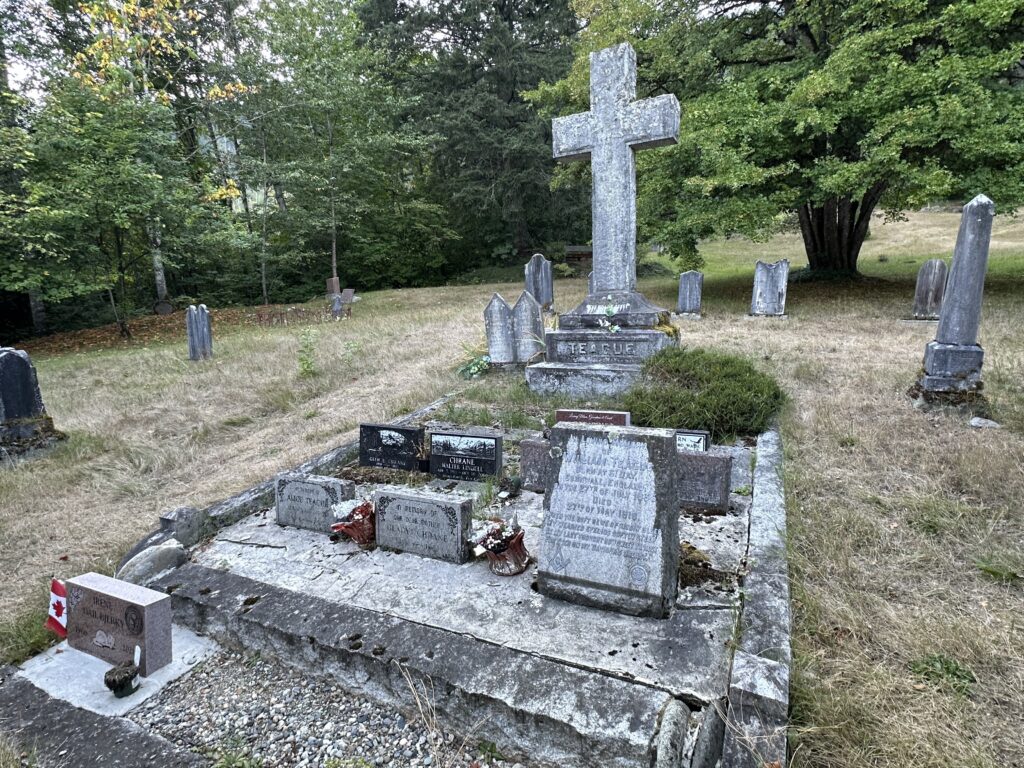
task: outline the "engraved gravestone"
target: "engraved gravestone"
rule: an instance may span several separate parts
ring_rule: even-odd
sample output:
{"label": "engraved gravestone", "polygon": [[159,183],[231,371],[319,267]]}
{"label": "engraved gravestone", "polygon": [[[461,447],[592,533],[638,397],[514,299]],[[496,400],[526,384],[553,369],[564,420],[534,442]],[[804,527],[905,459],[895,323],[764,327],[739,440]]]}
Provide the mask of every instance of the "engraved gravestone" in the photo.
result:
{"label": "engraved gravestone", "polygon": [[924,362],[924,374],[920,382],[924,390],[931,392],[960,392],[977,390],[981,385],[981,371],[984,353],[977,340],[980,325],[982,300],[995,207],[993,202],[984,195],[979,195],[964,207],[950,274],[947,283],[935,339],[927,344]]}
{"label": "engraved gravestone", "polygon": [[703,276],[701,272],[691,270],[680,274],[677,305],[676,311],[680,314],[700,315],[702,310],[702,296]]}
{"label": "engraved gravestone", "polygon": [[757,316],[781,316],[785,314],[785,309],[789,268],[789,261],[784,259],[772,264],[768,264],[760,260],[756,262],[754,284],[750,314]]}
{"label": "engraved gravestone", "polygon": [[469,539],[472,521],[472,499],[421,489],[379,489],[374,492],[373,501],[376,518],[376,542],[381,547],[407,552],[459,564],[466,562],[470,556]]}
{"label": "engraved gravestone", "polygon": [[478,429],[464,431],[434,432],[430,433],[430,472],[437,477],[448,479],[478,481],[486,477],[499,475],[502,467],[502,436],[493,430]]}
{"label": "engraved gravestone", "polygon": [[136,645],[141,649],[140,674],[146,677],[172,661],[172,619],[170,595],[95,573],[87,573],[67,581],[67,640],[71,647],[102,659],[114,665],[133,660]]}
{"label": "engraved gravestone", "polygon": [[545,500],[543,539],[538,569],[538,589],[543,594],[587,605],[637,615],[666,618],[675,598],[678,575],[678,458],[673,430],[581,424],[558,424],[550,431],[551,449],[554,464]]}
{"label": "engraved gravestone", "polygon": [[413,471],[419,469],[419,459],[424,453],[424,429],[420,427],[403,427],[391,425],[371,424],[360,424],[359,465],[365,466]]}
{"label": "engraved gravestone", "polygon": [[494,293],[485,310],[484,317],[490,364],[501,365],[515,363],[516,357],[511,308],[500,294]]}
{"label": "engraved gravestone", "polygon": [[278,525],[297,527],[324,533],[330,533],[335,520],[332,507],[342,501],[355,498],[355,484],[351,481],[322,476],[294,473],[278,476],[275,483],[276,519]]}
{"label": "engraved gravestone", "polygon": [[202,304],[198,306],[191,305],[186,312],[186,326],[189,360],[199,360],[212,358],[213,354],[212,345],[212,330],[209,310]]}
{"label": "engraved gravestone", "polygon": [[728,513],[733,459],[731,454],[719,449],[709,452],[677,450],[680,475],[678,486],[680,506],[685,510],[711,512],[722,514]]}
{"label": "engraved gravestone", "polygon": [[53,428],[52,420],[46,413],[39,386],[36,371],[29,356],[25,351],[0,346],[0,450],[0,458],[5,454],[16,455],[33,449],[46,447],[58,439],[63,439],[64,435]]}
{"label": "engraved gravestone", "polygon": [[539,253],[535,253],[525,267],[525,291],[533,296],[544,310],[550,309],[553,303],[553,275],[551,262]]}
{"label": "engraved gravestone", "polygon": [[938,259],[930,259],[923,264],[918,273],[915,292],[913,310],[913,318],[921,320],[938,320],[941,307],[947,279],[947,269],[945,261]]}
{"label": "engraved gravestone", "polygon": [[523,292],[512,310],[513,345],[515,362],[524,364],[530,362],[544,350],[544,329],[542,308],[534,296],[527,292]]}

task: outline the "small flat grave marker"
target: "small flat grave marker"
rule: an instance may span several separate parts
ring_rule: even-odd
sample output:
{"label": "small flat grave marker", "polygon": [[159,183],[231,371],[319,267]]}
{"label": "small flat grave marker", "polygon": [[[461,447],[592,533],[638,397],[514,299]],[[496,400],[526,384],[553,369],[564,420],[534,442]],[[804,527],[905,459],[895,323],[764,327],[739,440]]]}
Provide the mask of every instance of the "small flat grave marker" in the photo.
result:
{"label": "small flat grave marker", "polygon": [[136,645],[141,649],[140,674],[145,677],[172,662],[172,623],[171,600],[169,595],[96,573],[87,573],[67,581],[68,605],[67,638],[71,647],[97,657],[114,665],[133,661]]}
{"label": "small flat grave marker", "polygon": [[376,541],[379,546],[460,564],[468,561],[470,554],[468,539],[471,533],[472,499],[423,489],[381,489],[374,492],[373,501],[376,517]]}
{"label": "small flat grave marker", "polygon": [[335,521],[332,507],[341,501],[354,498],[356,485],[351,481],[322,476],[294,473],[279,476],[275,482],[277,523],[325,533],[331,533],[331,526]]}
{"label": "small flat grave marker", "polygon": [[676,430],[676,446],[678,451],[684,451],[707,452],[710,446],[710,432],[699,430]]}
{"label": "small flat grave marker", "polygon": [[557,409],[555,415],[556,423],[560,422],[601,424],[619,426],[631,426],[631,413],[626,411],[595,410]]}
{"label": "small flat grave marker", "polygon": [[478,481],[485,477],[498,475],[502,467],[502,438],[498,432],[480,429],[462,432],[432,432],[430,436],[431,455],[430,460],[430,472],[437,477],[448,479]]}
{"label": "small flat grave marker", "polygon": [[419,469],[419,458],[423,452],[425,435],[423,427],[406,427],[378,424],[360,424],[359,465],[365,466],[413,471]]}
{"label": "small flat grave marker", "polygon": [[680,477],[678,486],[680,506],[685,510],[711,512],[722,514],[728,513],[731,486],[732,464],[733,458],[729,453],[684,451],[677,454],[680,468]]}

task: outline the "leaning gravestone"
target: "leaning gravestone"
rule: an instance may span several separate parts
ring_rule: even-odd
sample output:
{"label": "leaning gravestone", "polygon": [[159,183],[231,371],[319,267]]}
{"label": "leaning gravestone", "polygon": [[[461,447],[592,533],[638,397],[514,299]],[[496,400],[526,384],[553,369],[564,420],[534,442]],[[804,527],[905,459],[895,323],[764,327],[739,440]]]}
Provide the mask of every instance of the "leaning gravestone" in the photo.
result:
{"label": "leaning gravestone", "polygon": [[275,485],[276,519],[277,525],[298,527],[324,533],[331,533],[331,527],[335,522],[333,507],[342,501],[353,499],[355,495],[355,485],[352,481],[322,476],[297,473],[289,473],[277,477]]}
{"label": "leaning gravestone", "polygon": [[192,361],[212,358],[213,354],[212,345],[212,330],[209,310],[202,304],[197,307],[191,304],[186,313],[186,327],[189,357]]}
{"label": "leaning gravestone", "polygon": [[516,358],[516,352],[513,339],[514,335],[512,323],[511,308],[500,294],[494,293],[485,310],[484,316],[489,358],[491,364],[498,365],[505,365],[514,363]]}
{"label": "leaning gravestone", "polygon": [[502,436],[496,431],[484,429],[475,429],[466,431],[430,432],[430,473],[444,479],[479,481],[499,474],[502,467]]}
{"label": "leaning gravestone", "polygon": [[0,347],[0,459],[4,454],[14,456],[35,449],[48,447],[65,436],[53,428],[52,420],[46,413],[39,387],[36,371],[27,352],[12,348]]}
{"label": "leaning gravestone", "polygon": [[632,614],[666,618],[675,599],[678,577],[678,487],[679,467],[674,430],[580,424],[557,424],[551,431],[551,454],[555,457],[545,501],[543,540],[538,569],[538,589],[542,594],[586,605]]}
{"label": "leaning gravestone", "polygon": [[136,645],[141,649],[140,674],[146,677],[172,661],[172,616],[170,595],[96,573],[87,573],[66,582],[68,608],[67,639],[71,647],[102,659],[114,665],[133,661]]}
{"label": "leaning gravestone", "polygon": [[553,275],[551,262],[539,253],[535,253],[525,267],[525,291],[534,297],[543,310],[549,310],[553,303]]}
{"label": "leaning gravestone", "polygon": [[466,562],[470,555],[469,539],[472,525],[472,500],[450,494],[418,489],[379,489],[374,492],[373,501],[376,519],[376,542],[381,547],[407,552],[459,564]]}
{"label": "leaning gravestone", "polygon": [[544,350],[544,329],[542,308],[534,296],[527,292],[523,292],[512,309],[513,340],[516,363],[529,363]]}
{"label": "leaning gravestone", "polygon": [[977,340],[981,317],[981,308],[995,205],[985,195],[979,195],[964,207],[935,339],[926,346],[923,375],[919,383],[926,392],[947,393],[976,391],[981,388],[981,371],[984,354]]}
{"label": "leaning gravestone", "polygon": [[676,310],[678,314],[700,316],[702,309],[702,296],[703,276],[701,272],[691,270],[680,274],[677,305]]}
{"label": "leaning gravestone", "polygon": [[[559,328],[546,333],[546,361],[527,367],[527,380],[531,390],[544,394],[562,393],[579,398],[619,394],[639,378],[641,361],[658,350],[675,343],[675,338],[659,329],[667,323],[669,312],[650,303],[636,288],[636,192],[635,151],[675,143],[679,132],[679,103],[672,94],[636,101],[636,54],[628,43],[590,53],[590,111],[553,120],[553,156],[564,161],[590,160],[593,178],[592,209],[593,273],[589,296],[576,308],[559,316]],[[593,349],[606,353],[595,359],[586,353]],[[605,346],[605,342],[615,340],[618,344]]]}
{"label": "leaning gravestone", "polygon": [[915,292],[913,310],[913,318],[919,320],[938,320],[947,281],[947,270],[946,263],[940,259],[930,259],[923,264],[918,273]]}
{"label": "leaning gravestone", "polygon": [[419,469],[419,460],[424,451],[424,429],[420,427],[406,427],[378,424],[360,424],[359,465],[365,466],[413,471]]}
{"label": "leaning gravestone", "polygon": [[785,312],[789,267],[789,261],[785,259],[770,265],[759,260],[756,264],[754,286],[750,314],[756,316],[783,316]]}

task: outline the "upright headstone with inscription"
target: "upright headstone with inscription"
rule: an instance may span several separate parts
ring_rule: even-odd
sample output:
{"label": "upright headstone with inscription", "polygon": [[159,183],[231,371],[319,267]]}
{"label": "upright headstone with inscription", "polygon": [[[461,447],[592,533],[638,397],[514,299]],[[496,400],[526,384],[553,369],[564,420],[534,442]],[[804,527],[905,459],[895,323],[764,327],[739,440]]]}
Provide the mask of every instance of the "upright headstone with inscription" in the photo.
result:
{"label": "upright headstone with inscription", "polygon": [[470,554],[469,538],[472,524],[472,500],[451,494],[418,489],[386,489],[374,491],[373,501],[376,518],[376,541],[379,546],[459,564],[468,561]]}
{"label": "upright headstone with inscription", "polygon": [[923,375],[919,384],[928,393],[955,393],[976,391],[981,388],[981,371],[984,353],[977,341],[980,324],[983,293],[995,207],[993,202],[984,195],[979,195],[964,207],[935,339],[926,346]]}
{"label": "upright headstone with inscription", "polygon": [[355,484],[351,481],[328,477],[295,473],[280,475],[275,481],[276,521],[279,525],[297,527],[324,533],[331,533],[331,527],[335,522],[332,507],[342,501],[355,498]]}
{"label": "upright headstone with inscription", "polygon": [[789,264],[788,260],[783,259],[773,264],[768,264],[760,260],[756,262],[754,283],[750,314],[756,316],[781,316],[785,314],[785,308],[788,284]]}
{"label": "upright headstone with inscription", "polygon": [[930,259],[923,264],[918,273],[915,292],[913,310],[913,318],[920,320],[937,320],[941,309],[947,278],[947,265],[942,259]]}
{"label": "upright headstone with inscription", "polygon": [[[560,393],[578,397],[620,394],[639,378],[641,361],[658,350],[675,342],[675,337],[660,330],[667,322],[669,312],[650,303],[636,288],[636,190],[635,151],[675,143],[679,132],[679,103],[672,94],[636,101],[636,54],[628,43],[590,53],[590,110],[553,120],[553,156],[564,161],[590,160],[593,179],[593,272],[589,295],[578,307],[560,316],[558,329],[547,332],[547,360],[527,367],[527,382],[533,391],[545,394]],[[621,328],[629,339],[611,339]],[[594,350],[603,352],[595,358],[580,353]],[[605,341],[619,341],[620,347],[604,347]]]}
{"label": "upright headstone with inscription", "polygon": [[133,661],[136,645],[141,649],[140,674],[146,677],[172,661],[172,616],[170,595],[96,573],[87,573],[66,581],[68,611],[67,640],[71,647],[102,659],[114,665]]}
{"label": "upright headstone with inscription", "polygon": [[514,356],[517,363],[528,364],[539,354],[543,352],[544,346],[544,329],[542,307],[529,292],[523,292],[512,309],[512,322],[514,346]]}
{"label": "upright headstone with inscription", "polygon": [[535,253],[525,267],[525,291],[533,296],[545,311],[550,309],[553,303],[553,275],[551,262],[539,253]]}
{"label": "upright headstone with inscription", "polygon": [[633,614],[666,618],[675,599],[678,576],[678,477],[680,469],[673,430],[581,424],[558,424],[550,431],[551,449],[554,464],[545,498],[543,537],[538,570],[538,589],[543,594],[583,604]]}
{"label": "upright headstone with inscription", "polygon": [[487,477],[500,474],[502,466],[502,436],[493,430],[481,429],[463,431],[430,432],[430,473],[438,477],[449,479],[479,481]]}
{"label": "upright headstone with inscription", "polygon": [[689,315],[700,315],[702,310],[702,297],[703,273],[691,270],[680,274],[677,305],[676,310],[678,314]]}
{"label": "upright headstone with inscription", "polygon": [[514,342],[514,337],[511,308],[500,294],[494,293],[485,310],[484,317],[489,359],[491,364],[498,365],[513,364],[516,360],[516,350]]}
{"label": "upright headstone with inscription", "polygon": [[419,459],[425,454],[424,443],[425,436],[423,427],[409,427],[381,424],[360,424],[359,465],[412,471],[419,470]]}

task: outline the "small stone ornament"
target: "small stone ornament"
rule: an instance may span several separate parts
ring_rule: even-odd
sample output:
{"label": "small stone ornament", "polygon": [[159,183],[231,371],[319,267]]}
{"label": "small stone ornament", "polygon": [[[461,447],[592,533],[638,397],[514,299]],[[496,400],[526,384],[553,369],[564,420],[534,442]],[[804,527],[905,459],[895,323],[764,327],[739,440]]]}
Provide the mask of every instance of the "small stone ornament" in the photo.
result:
{"label": "small stone ornament", "polygon": [[495,574],[501,576],[514,576],[523,573],[529,565],[532,559],[524,544],[524,530],[519,526],[517,517],[513,516],[511,521],[494,520],[482,537],[475,542],[475,554],[486,556],[490,570]]}
{"label": "small stone ornament", "polygon": [[135,645],[134,662],[124,662],[113,667],[104,674],[104,685],[118,698],[124,698],[134,693],[140,687],[139,680],[139,675],[141,656],[141,647]]}

